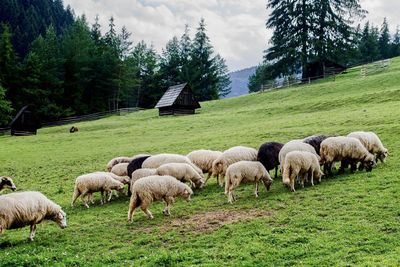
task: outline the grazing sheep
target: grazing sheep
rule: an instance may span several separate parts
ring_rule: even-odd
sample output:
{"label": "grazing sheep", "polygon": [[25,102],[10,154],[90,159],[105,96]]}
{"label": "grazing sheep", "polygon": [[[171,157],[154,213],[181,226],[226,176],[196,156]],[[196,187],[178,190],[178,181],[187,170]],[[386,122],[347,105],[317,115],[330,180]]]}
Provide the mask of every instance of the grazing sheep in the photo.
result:
{"label": "grazing sheep", "polygon": [[314,136],[310,136],[303,139],[303,142],[308,144],[312,146],[315,150],[318,155],[320,155],[320,146],[322,142],[330,136],[322,135],[312,135]]}
{"label": "grazing sheep", "polygon": [[[205,183],[207,183],[208,179],[211,177],[212,173],[212,164],[221,154],[222,156],[222,152],[218,151],[206,150],[197,150],[189,153],[187,156],[190,160],[192,162],[204,172],[202,173],[208,173],[208,177],[206,178]],[[218,178],[217,176],[217,180],[218,182]]]}
{"label": "grazing sheep", "polygon": [[373,132],[364,132],[360,131],[358,132],[353,132],[347,135],[347,137],[352,137],[358,139],[370,153],[376,156],[376,159],[379,159],[383,164],[388,156],[388,151],[383,145],[379,137]]}
{"label": "grazing sheep", "polygon": [[296,191],[294,186],[296,177],[302,177],[301,182],[302,187],[304,187],[304,182],[307,177],[311,177],[311,184],[314,185],[314,176],[320,182],[323,175],[321,171],[318,158],[316,154],[306,151],[292,151],[287,154],[285,158],[285,163],[282,175],[283,183],[291,188],[292,192]]}
{"label": "grazing sheep", "polygon": [[196,165],[192,163],[188,157],[182,155],[176,154],[159,154],[150,157],[143,162],[142,167],[143,168],[157,168],[164,164],[171,163],[186,163],[190,165],[202,176],[203,176],[201,169],[199,169]]}
{"label": "grazing sheep", "polygon": [[[124,188],[124,184],[118,181],[111,177],[109,173],[103,172],[99,172],[95,173],[91,173],[79,176],[75,182],[75,186],[71,206],[73,207],[76,200],[80,195],[85,207],[89,208],[88,202],[92,199],[91,195],[95,192],[101,192],[101,204],[105,203],[106,197],[108,202],[112,201],[111,200],[112,194],[112,190],[116,190],[120,191]],[[104,197],[104,192],[106,193]]]}
{"label": "grazing sheep", "polygon": [[107,171],[110,172],[113,166],[120,163],[129,163],[134,160],[138,158],[144,157],[147,156],[151,156],[148,154],[141,154],[131,157],[118,157],[113,159],[108,162],[107,167]]}
{"label": "grazing sheep", "polygon": [[17,190],[16,189],[16,187],[11,178],[12,177],[0,176],[0,193],[7,188],[9,188],[13,191]]}
{"label": "grazing sheep", "polygon": [[219,184],[221,187],[223,186],[225,174],[228,167],[232,164],[239,161],[257,161],[257,149],[241,146],[236,146],[224,151],[213,163],[213,171],[212,175],[218,177],[219,177]]}
{"label": "grazing sheep", "polygon": [[[142,165],[144,161],[150,157],[151,156],[142,156],[144,157],[140,157],[136,158],[129,163],[127,167],[127,171],[128,177],[130,177],[132,181],[132,175],[136,170],[143,168],[142,167]],[[128,196],[131,196],[131,183],[129,183],[128,188]]]}
{"label": "grazing sheep", "polygon": [[319,157],[314,148],[314,147],[301,141],[302,140],[294,140],[290,141],[284,145],[279,153],[279,159],[281,171],[282,174],[283,172],[285,161],[285,157],[289,152],[296,151],[307,151],[316,155],[319,160]]}
{"label": "grazing sheep", "polygon": [[130,201],[128,215],[128,220],[131,221],[134,214],[135,209],[140,206],[142,210],[150,219],[154,218],[150,211],[149,212],[148,207],[153,201],[160,200],[165,200],[166,206],[163,211],[164,215],[169,216],[170,214],[170,207],[174,201],[175,197],[179,196],[186,200],[186,201],[190,201],[190,196],[194,193],[190,187],[171,176],[149,176],[140,179],[133,184],[132,189],[132,195]]}
{"label": "grazing sheep", "polygon": [[129,164],[130,163],[121,163],[114,165],[111,170],[110,173],[112,173],[119,176],[128,176],[127,168]]}
{"label": "grazing sheep", "polygon": [[275,169],[275,178],[277,178],[277,174],[279,163],[279,153],[282,148],[284,144],[276,142],[268,142],[260,146],[257,156],[257,160],[261,162],[268,172],[271,170]]}
{"label": "grazing sheep", "polygon": [[131,179],[130,186],[128,194],[130,197],[131,195],[132,190],[131,190],[133,185],[136,181],[140,179],[148,176],[152,176],[157,175],[157,169],[146,168],[142,168],[137,170],[132,173],[132,177]]}
{"label": "grazing sheep", "polygon": [[[128,185],[128,191],[129,189],[130,179],[127,177],[125,177],[119,176],[113,173],[109,172],[94,172],[97,173],[110,176],[111,178],[120,182],[125,185]],[[124,189],[122,187],[122,189],[114,191],[114,194],[117,198],[118,196],[119,195],[115,192],[118,192],[123,193]],[[93,193],[90,193],[88,194],[89,202],[93,203],[92,194]]]}
{"label": "grazing sheep", "polygon": [[33,241],[36,231],[36,225],[40,223],[44,220],[51,220],[56,222],[62,229],[67,227],[66,213],[61,208],[61,207],[50,200],[40,192],[20,192],[16,193],[12,193],[0,196],[0,234],[3,234],[6,229],[15,229],[30,225],[30,231],[29,240]]}
{"label": "grazing sheep", "polygon": [[172,176],[179,180],[180,181],[184,182],[188,182],[195,188],[202,188],[204,185],[204,178],[198,173],[196,171],[192,166],[186,163],[166,163],[168,164],[164,164],[157,168],[157,175],[164,176]]}
{"label": "grazing sheep", "polygon": [[[332,175],[331,164],[337,161],[346,161],[350,162],[351,166],[351,172],[353,173],[356,169],[356,164],[359,162],[365,167],[368,172],[372,171],[372,166],[373,168],[375,156],[369,152],[362,144],[358,139],[351,137],[337,136],[339,137],[332,137],[328,138],[321,143],[321,147],[320,151],[321,157],[320,163],[324,164],[324,168],[325,174]],[[343,164],[340,168],[339,173],[345,172],[344,171],[345,166]]]}
{"label": "grazing sheep", "polygon": [[225,194],[228,194],[228,202],[232,204],[236,199],[233,193],[234,188],[240,185],[242,180],[255,182],[255,196],[257,197],[259,196],[259,192],[258,188],[260,179],[264,184],[268,192],[273,181],[270,176],[268,172],[263,165],[263,164],[257,161],[240,161],[230,165],[226,170],[225,185]]}

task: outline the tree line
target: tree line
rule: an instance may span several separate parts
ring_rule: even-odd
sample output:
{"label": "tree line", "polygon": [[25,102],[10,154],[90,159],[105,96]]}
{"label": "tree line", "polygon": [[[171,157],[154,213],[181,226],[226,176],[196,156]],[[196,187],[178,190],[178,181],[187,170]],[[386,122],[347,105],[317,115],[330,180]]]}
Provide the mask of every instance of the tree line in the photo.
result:
{"label": "tree line", "polygon": [[113,18],[110,18],[107,30],[103,31],[97,16],[94,25],[89,25],[84,15],[73,19],[72,23],[60,31],[51,22],[43,34],[39,34],[29,45],[25,57],[17,50],[14,41],[14,34],[10,23],[2,23],[0,29],[0,125],[6,125],[14,114],[22,107],[33,103],[40,118],[45,121],[56,120],[63,117],[117,109],[123,107],[136,107],[149,108],[153,107],[169,86],[185,82],[189,83],[199,101],[215,99],[230,93],[230,83],[227,67],[223,58],[215,52],[208,36],[204,19],[201,20],[192,38],[188,25],[180,38],[175,37],[167,43],[159,55],[152,46],[141,41],[134,45],[129,31],[124,27],[118,32]]}
{"label": "tree line", "polygon": [[307,78],[311,76],[308,69],[310,63],[332,61],[345,66],[349,66],[394,57],[400,55],[400,37],[399,26],[392,37],[386,17],[380,28],[372,25],[368,22],[363,26],[354,27],[354,20],[364,18],[367,11],[362,8],[359,0],[290,0],[286,1],[274,0],[268,0],[268,8],[272,11],[266,23],[266,27],[273,30],[273,35],[270,41],[270,47],[265,50],[264,61],[257,69],[255,74],[250,77],[249,84],[249,92],[258,92],[263,84],[278,77],[289,77],[294,74],[301,73],[303,78]]}

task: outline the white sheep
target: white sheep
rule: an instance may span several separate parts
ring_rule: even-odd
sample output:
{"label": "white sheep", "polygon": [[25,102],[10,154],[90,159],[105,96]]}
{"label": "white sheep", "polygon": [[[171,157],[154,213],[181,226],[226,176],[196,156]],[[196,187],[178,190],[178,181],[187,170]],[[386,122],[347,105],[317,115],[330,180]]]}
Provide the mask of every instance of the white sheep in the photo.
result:
{"label": "white sheep", "polygon": [[219,177],[219,184],[221,187],[223,186],[225,174],[227,169],[230,165],[239,161],[257,161],[257,155],[258,151],[253,148],[241,146],[236,146],[224,151],[213,163],[213,171],[212,175],[218,177]]}
{"label": "white sheep", "polygon": [[201,170],[197,166],[192,163],[188,157],[182,155],[176,154],[169,154],[166,153],[162,154],[158,154],[150,157],[145,160],[142,164],[142,168],[151,168],[155,169],[159,167],[164,164],[171,163],[186,163],[190,165],[202,176],[203,174]]}
{"label": "white sheep", "polygon": [[[109,173],[103,172],[97,172],[83,175],[76,178],[75,185],[71,206],[72,206],[80,195],[85,207],[89,208],[88,202],[92,200],[92,193],[97,192],[101,192],[101,204],[105,203],[106,198],[108,198],[107,202],[111,201],[112,194],[112,190],[116,190],[120,191],[124,188],[124,184],[116,180],[109,175]],[[104,197],[104,192],[106,193]]]}
{"label": "white sheep", "polygon": [[260,162],[256,161],[240,161],[230,165],[226,170],[225,185],[225,194],[228,194],[228,202],[232,204],[236,199],[232,191],[238,186],[239,186],[242,180],[247,181],[255,181],[255,196],[258,197],[259,193],[258,186],[259,188],[259,181],[261,180],[266,188],[268,192],[273,181],[270,176],[268,172],[265,168]]}
{"label": "white sheep", "polygon": [[61,207],[50,200],[40,192],[20,192],[16,193],[12,193],[0,196],[0,234],[4,233],[6,229],[15,229],[30,225],[30,231],[29,240],[33,241],[36,231],[36,225],[40,223],[44,220],[51,220],[56,222],[62,229],[67,227],[66,213],[61,208]]}
{"label": "white sheep", "polygon": [[285,164],[282,175],[282,179],[284,184],[290,187],[293,192],[295,191],[294,183],[295,184],[296,177],[301,177],[301,184],[304,188],[304,182],[307,177],[311,177],[311,183],[314,187],[314,178],[317,178],[320,183],[323,175],[320,168],[318,156],[312,152],[304,151],[293,151],[286,154],[285,159]]}
{"label": "white sheep", "polygon": [[153,201],[160,200],[164,200],[166,204],[165,208],[163,211],[164,215],[169,216],[170,214],[170,208],[176,197],[181,197],[187,201],[190,201],[190,196],[194,193],[190,187],[171,176],[149,176],[140,179],[135,182],[132,187],[132,195],[130,201],[128,215],[128,220],[131,221],[134,214],[135,209],[140,206],[142,210],[150,219],[154,218],[152,214],[148,209],[148,207]]}
{"label": "white sheep", "polygon": [[279,160],[280,164],[281,172],[283,172],[285,161],[285,157],[289,152],[296,151],[306,151],[315,154],[319,160],[319,157],[313,146],[309,144],[305,143],[301,140],[292,140],[285,144],[282,148],[279,153]]}
{"label": "white sheep", "polygon": [[139,154],[132,157],[124,157],[126,156],[118,157],[114,158],[108,162],[107,167],[107,171],[110,172],[113,166],[114,166],[120,163],[128,163],[128,164],[133,160],[137,158],[145,156],[149,156],[149,154]]}
{"label": "white sheep", "polygon": [[359,131],[357,132],[353,132],[347,135],[347,137],[350,137],[357,138],[371,154],[375,155],[377,159],[379,159],[383,164],[388,156],[388,151],[383,145],[380,139],[375,132],[367,132]]}
{"label": "white sheep", "polygon": [[15,191],[16,189],[16,187],[11,177],[1,176],[0,177],[0,193],[7,188],[12,189],[10,190]]}
{"label": "white sheep", "polygon": [[[191,161],[192,162],[204,172],[202,173],[208,173],[208,177],[206,178],[205,183],[207,183],[208,179],[211,177],[212,173],[212,165],[215,160],[220,156],[222,155],[222,152],[218,151],[208,150],[197,150],[189,153],[187,156]],[[217,180],[218,182],[218,178],[217,176]]]}
{"label": "white sheep", "polygon": [[157,168],[157,175],[164,176],[172,176],[179,180],[180,181],[184,182],[188,182],[195,188],[202,188],[204,185],[204,178],[190,165],[186,163],[166,163],[168,164],[164,164]]}
{"label": "white sheep", "polygon": [[[101,174],[110,176],[111,178],[120,182],[125,185],[130,184],[130,180],[129,177],[125,177],[117,175],[111,172],[103,172],[99,171],[94,173],[99,173]],[[92,193],[89,193],[88,195],[89,203],[90,201],[93,205],[93,197]],[[114,193],[115,196],[118,197],[118,193],[116,192],[123,193],[124,189],[120,189],[122,190],[115,190]],[[113,168],[118,165],[120,164],[118,164],[113,167]],[[124,162],[123,164],[125,164]]]}
{"label": "white sheep", "polygon": [[137,170],[132,173],[132,176],[130,184],[130,192],[132,192],[132,187],[135,182],[140,179],[148,176],[152,176],[157,175],[157,169],[147,168],[143,168]]}
{"label": "white sheep", "polygon": [[[359,162],[365,167],[368,172],[372,171],[375,161],[374,155],[369,152],[362,144],[358,139],[351,137],[338,136],[328,138],[321,143],[321,147],[320,152],[321,156],[320,163],[324,165],[325,174],[332,174],[331,164],[337,161],[346,161],[350,162],[351,166],[351,172],[354,172],[356,169],[356,164]],[[343,163],[340,168],[340,172],[344,172],[344,167]]]}
{"label": "white sheep", "polygon": [[112,173],[119,176],[128,176],[127,169],[127,165],[128,167],[129,163],[120,163],[115,165],[111,168],[110,173]]}

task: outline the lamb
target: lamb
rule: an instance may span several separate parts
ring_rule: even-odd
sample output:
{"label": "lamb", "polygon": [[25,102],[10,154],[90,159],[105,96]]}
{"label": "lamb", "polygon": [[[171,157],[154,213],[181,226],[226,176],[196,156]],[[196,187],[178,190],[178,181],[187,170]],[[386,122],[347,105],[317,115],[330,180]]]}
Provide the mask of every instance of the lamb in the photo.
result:
{"label": "lamb", "polygon": [[61,207],[50,200],[40,192],[20,192],[16,193],[12,193],[0,196],[0,234],[4,233],[6,229],[15,229],[30,225],[29,241],[33,241],[36,233],[36,225],[40,223],[44,220],[50,220],[54,221],[63,229],[67,227],[66,213],[61,208]]}
{"label": "lamb", "polygon": [[311,183],[314,187],[314,176],[320,182],[323,175],[321,171],[318,158],[316,154],[311,152],[305,151],[291,151],[286,155],[285,159],[285,163],[282,175],[283,182],[285,185],[290,187],[292,192],[294,192],[295,188],[294,186],[296,177],[302,177],[301,182],[302,187],[304,187],[304,182],[307,176],[311,178]]}
{"label": "lamb", "polygon": [[10,190],[15,191],[16,189],[16,187],[11,178],[12,177],[0,176],[0,193],[7,188],[12,189]]}
{"label": "lamb", "polygon": [[319,157],[314,148],[314,147],[301,141],[302,140],[292,140],[285,144],[282,148],[279,153],[279,159],[281,171],[283,173],[284,166],[285,162],[285,158],[288,153],[294,151],[307,151],[316,155],[319,160]]}
{"label": "lamb", "polygon": [[388,156],[388,151],[383,145],[379,137],[373,132],[365,132],[359,131],[357,132],[353,132],[347,135],[347,137],[352,137],[358,139],[370,153],[376,156],[376,159],[378,159],[383,163],[385,163],[386,159]]}
{"label": "lamb", "polygon": [[[358,161],[365,167],[368,172],[372,171],[375,161],[374,162],[375,157],[366,149],[358,139],[351,137],[338,136],[328,138],[321,143],[321,147],[320,151],[321,157],[320,163],[324,165],[324,169],[327,175],[332,173],[331,164],[336,161],[349,161],[351,164],[351,170],[352,174],[356,169],[356,165]],[[344,172],[344,167],[343,163],[340,168],[339,173]]]}
{"label": "lamb", "polygon": [[127,168],[129,164],[130,163],[121,163],[114,165],[110,171],[110,173],[112,173],[119,176],[128,176]]}
{"label": "lamb", "polygon": [[220,174],[219,184],[221,187],[223,186],[225,174],[227,169],[230,165],[239,161],[257,161],[257,149],[241,146],[236,146],[224,151],[213,163],[213,171],[212,175],[218,177]]}
{"label": "lamb", "polygon": [[190,196],[194,193],[190,187],[171,176],[148,176],[150,177],[145,177],[135,182],[132,187],[132,195],[130,201],[128,215],[128,220],[132,221],[135,209],[140,206],[142,210],[150,219],[154,218],[152,214],[148,209],[148,206],[154,201],[163,199],[165,201],[166,205],[163,211],[164,215],[169,216],[170,214],[170,208],[176,197],[181,197],[187,201],[190,201]]}
{"label": "lamb", "polygon": [[192,163],[188,157],[182,155],[176,154],[159,154],[150,157],[143,162],[142,167],[143,168],[157,168],[164,164],[171,163],[186,163],[190,165],[202,176],[203,176],[202,170]]}
{"label": "lamb", "polygon": [[271,170],[275,169],[275,178],[277,178],[277,174],[279,163],[279,153],[283,146],[283,144],[282,143],[274,142],[268,142],[260,146],[257,156],[257,160],[261,162],[268,172]]}
{"label": "lamb", "polygon": [[270,176],[263,164],[257,161],[240,161],[230,165],[226,170],[225,185],[225,194],[228,194],[228,202],[232,204],[236,199],[233,193],[234,188],[240,185],[242,180],[251,181],[255,181],[255,196],[258,197],[259,193],[258,186],[261,179],[268,192],[270,190],[270,186],[273,181]]}
{"label": "lamb", "polygon": [[[187,156],[191,162],[192,162],[198,167],[202,170],[203,173],[208,173],[208,177],[206,178],[205,183],[207,183],[208,179],[211,177],[212,173],[212,164],[221,154],[222,156],[222,152],[218,151],[208,150],[197,150],[189,153]],[[217,176],[217,180],[218,182],[218,178]]]}
{"label": "lamb", "polygon": [[[124,188],[124,184],[116,180],[109,175],[109,173],[101,172],[91,173],[79,176],[75,182],[75,186],[71,206],[73,207],[75,202],[80,195],[85,207],[89,209],[88,201],[92,200],[91,199],[91,194],[95,192],[101,192],[101,204],[105,203],[106,197],[108,202],[112,201],[111,200],[112,194],[112,190],[116,190],[120,191]],[[107,194],[104,197],[104,192]]]}
{"label": "lamb", "polygon": [[308,144],[312,146],[315,150],[318,155],[320,155],[320,146],[322,142],[323,141],[329,137],[331,136],[321,135],[312,135],[314,136],[310,136],[303,139],[303,142]]}
{"label": "lamb", "polygon": [[151,156],[148,154],[140,154],[132,157],[118,157],[113,159],[108,162],[107,167],[107,171],[110,172],[113,166],[118,164],[121,163],[129,163],[133,160],[137,158],[143,157],[146,156]]}
{"label": "lamb", "polygon": [[157,168],[157,175],[162,176],[166,176],[166,175],[174,177],[180,181],[184,182],[188,182],[195,188],[201,188],[203,187],[205,182],[203,177],[190,165],[186,163],[166,163],[168,164],[164,164]]}

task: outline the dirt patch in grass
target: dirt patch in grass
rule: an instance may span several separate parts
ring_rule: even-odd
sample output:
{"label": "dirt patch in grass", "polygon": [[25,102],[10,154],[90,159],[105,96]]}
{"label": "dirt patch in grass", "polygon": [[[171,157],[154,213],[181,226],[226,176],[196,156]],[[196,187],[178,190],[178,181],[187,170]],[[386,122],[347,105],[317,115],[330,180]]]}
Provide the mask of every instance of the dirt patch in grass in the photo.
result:
{"label": "dirt patch in grass", "polygon": [[222,210],[216,211],[206,212],[171,220],[164,228],[164,230],[174,229],[178,229],[182,232],[191,232],[204,233],[211,232],[220,228],[225,225],[231,224],[239,222],[248,221],[257,218],[271,216],[275,213],[270,210],[249,209],[245,210]]}

